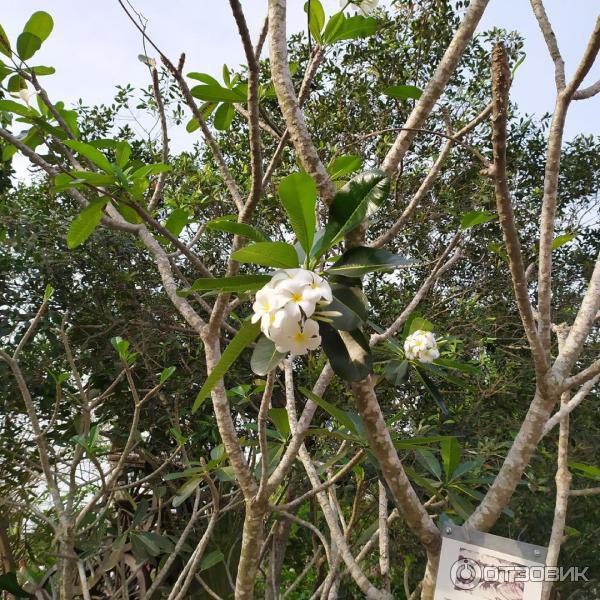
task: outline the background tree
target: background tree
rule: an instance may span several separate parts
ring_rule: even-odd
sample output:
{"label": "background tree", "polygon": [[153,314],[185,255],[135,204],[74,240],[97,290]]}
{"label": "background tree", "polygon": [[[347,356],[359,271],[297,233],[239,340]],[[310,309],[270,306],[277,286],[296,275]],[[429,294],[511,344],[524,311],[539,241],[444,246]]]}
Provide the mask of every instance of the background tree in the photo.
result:
{"label": "background tree", "polygon": [[[272,2],[270,26],[271,61],[259,62],[251,51],[239,4],[231,4],[248,55],[248,65],[220,82],[197,72],[187,84],[181,69],[162,56],[165,70],[146,57],[153,84],[147,91],[121,87],[112,106],[66,108],[47,99],[38,79],[45,71],[30,68],[25,36],[7,62],[5,99],[26,86],[39,92],[30,105],[6,99],[0,108],[30,128],[22,143],[4,128],[5,158],[18,148],[43,170],[34,181],[3,193],[2,294],[5,396],[2,423],[3,529],[12,557],[3,549],[5,590],[63,597],[235,597],[293,597],[407,597],[414,591],[431,598],[439,523],[446,517],[490,528],[476,508],[499,471],[535,392],[536,371],[516,300],[508,285],[514,238],[505,243],[495,217],[497,189],[485,170],[501,164],[502,152],[491,153],[490,62],[491,44],[503,41],[513,65],[519,61],[521,42],[516,35],[496,30],[471,39],[449,79],[440,83],[438,64],[449,65],[446,50],[457,30],[468,38],[486,2],[474,2],[460,22],[462,6],[439,2],[399,2],[396,14],[322,21],[316,0],[312,0],[311,43],[299,35],[289,42],[290,80],[282,56],[282,2]],[[393,326],[388,342],[375,346],[372,378],[351,387],[322,369],[326,358],[317,351],[257,379],[250,367],[251,348],[230,367],[209,401],[193,412],[195,397],[219,358],[218,339],[226,348],[250,312],[247,294],[235,300],[200,283],[192,294],[176,295],[199,277],[236,272],[229,252],[243,246],[242,235],[294,241],[278,191],[280,180],[298,170],[297,161],[315,178],[323,204],[317,217],[323,225],[333,193],[358,172],[383,165],[392,182],[385,208],[371,215],[367,235],[362,225],[345,242],[384,246],[419,262],[392,275],[367,274],[361,282],[370,307],[365,330],[376,337]],[[572,323],[592,275],[599,245],[597,225],[598,139],[579,137],[561,148],[560,198],[553,242],[553,323]],[[534,276],[540,244],[539,206],[549,204],[542,188],[549,121],[535,122],[510,107],[506,167],[531,300],[538,291]],[[545,436],[493,531],[545,545],[556,528],[554,486],[556,435]],[[599,518],[592,493],[571,499],[563,558],[566,565],[597,563],[593,537]],[[597,477],[597,422],[593,391],[573,416],[578,423],[568,442],[576,488]],[[363,409],[374,393],[415,496],[406,488],[399,499],[393,464],[382,467],[376,447],[368,450],[370,426]],[[431,366],[405,359],[402,340],[412,331],[434,327],[443,356]],[[177,157],[167,151],[165,125],[178,122],[189,108],[191,136],[199,128],[207,143]],[[135,103],[164,127],[159,140],[116,126],[118,114]],[[98,213],[78,205],[98,201],[98,187],[110,196],[101,227],[73,251],[73,236],[89,234]],[[122,168],[169,162],[168,176],[155,166],[136,180],[110,173],[94,150]],[[416,533],[409,511],[421,503],[432,516],[433,529]],[[24,31],[41,40],[49,33],[47,17],[37,12]],[[593,329],[578,364],[586,366],[597,356],[597,329]],[[306,132],[289,91],[289,80],[303,95]],[[283,407],[308,414],[301,434]],[[413,136],[409,153],[387,152],[408,133]],[[562,584],[562,591],[592,598],[594,582],[586,589]],[[24,407],[22,386],[11,374],[22,373],[32,403]],[[56,498],[39,461],[46,451]],[[32,413],[44,427],[42,439],[32,428]],[[426,557],[421,541],[428,547],[428,576],[421,585]],[[37,313],[47,284],[54,289]],[[590,392],[592,379],[574,381]],[[48,153],[32,153],[45,140]]]}

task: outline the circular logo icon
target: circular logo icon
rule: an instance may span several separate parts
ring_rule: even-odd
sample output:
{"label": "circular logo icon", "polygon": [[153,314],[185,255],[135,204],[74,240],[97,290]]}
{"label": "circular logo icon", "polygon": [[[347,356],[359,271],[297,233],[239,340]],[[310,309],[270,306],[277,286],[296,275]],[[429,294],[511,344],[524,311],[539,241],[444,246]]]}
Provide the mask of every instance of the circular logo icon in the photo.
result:
{"label": "circular logo icon", "polygon": [[481,568],[479,563],[475,560],[468,558],[459,558],[452,566],[450,576],[455,588],[462,590],[472,590],[481,582]]}

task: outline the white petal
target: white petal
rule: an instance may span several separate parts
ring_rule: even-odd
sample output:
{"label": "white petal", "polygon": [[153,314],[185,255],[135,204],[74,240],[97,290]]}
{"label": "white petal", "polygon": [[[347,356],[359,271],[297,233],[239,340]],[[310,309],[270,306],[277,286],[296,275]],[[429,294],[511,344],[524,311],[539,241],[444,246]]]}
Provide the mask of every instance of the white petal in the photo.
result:
{"label": "white petal", "polygon": [[317,321],[311,319],[307,319],[303,326],[303,330],[305,334],[309,337],[319,336],[319,325]]}

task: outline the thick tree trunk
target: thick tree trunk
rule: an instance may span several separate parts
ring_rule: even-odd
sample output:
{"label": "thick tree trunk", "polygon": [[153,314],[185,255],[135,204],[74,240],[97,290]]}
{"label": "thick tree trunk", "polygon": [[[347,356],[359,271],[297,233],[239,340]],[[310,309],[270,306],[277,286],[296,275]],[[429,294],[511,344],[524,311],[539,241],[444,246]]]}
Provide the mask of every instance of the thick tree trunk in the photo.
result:
{"label": "thick tree trunk", "polygon": [[261,506],[256,506],[250,501],[246,503],[246,513],[243,530],[241,551],[236,580],[235,593],[235,600],[252,600],[254,596],[254,586],[258,569],[262,544],[264,536],[264,526],[265,508]]}

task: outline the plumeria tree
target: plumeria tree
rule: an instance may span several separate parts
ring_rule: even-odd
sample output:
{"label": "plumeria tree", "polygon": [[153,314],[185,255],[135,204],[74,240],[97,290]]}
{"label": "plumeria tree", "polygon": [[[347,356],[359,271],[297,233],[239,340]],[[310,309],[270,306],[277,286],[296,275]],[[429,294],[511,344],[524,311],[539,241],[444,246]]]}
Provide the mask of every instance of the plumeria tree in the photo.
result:
{"label": "plumeria tree", "polygon": [[[42,574],[25,569],[2,583],[10,593],[62,598],[136,594],[147,598],[222,597],[202,574],[218,564],[225,563],[235,599],[290,596],[317,565],[322,575],[310,598],[338,598],[347,580],[366,598],[433,597],[441,546],[442,508],[474,530],[489,531],[510,508],[511,499],[543,438],[558,427],[555,507],[547,563],[556,566],[565,531],[567,503],[571,495],[594,495],[598,488],[571,490],[571,469],[597,478],[594,466],[569,461],[569,415],[588,396],[600,377],[600,362],[589,349],[596,339],[600,300],[600,259],[590,255],[587,281],[576,290],[577,307],[555,319],[553,252],[572,239],[570,232],[559,236],[562,136],[569,105],[600,93],[600,84],[582,85],[600,50],[600,19],[570,80],[541,0],[530,1],[555,66],[557,100],[547,138],[543,139],[544,169],[538,172],[539,200],[524,232],[519,230],[507,157],[510,84],[519,64],[518,48],[508,36],[495,36],[483,97],[468,93],[467,111],[452,112],[459,99],[453,79],[464,66],[488,0],[471,0],[424,82],[390,81],[380,94],[397,108],[402,123],[354,133],[352,142],[322,139],[304,111],[313,94],[328,94],[319,72],[325,60],[343,62],[342,44],[370,38],[398,21],[386,20],[374,0],[343,2],[339,12],[328,16],[318,0],[307,1],[308,55],[301,69],[289,56],[285,0],[271,0],[258,40],[251,39],[240,0],[229,0],[247,62],[238,74],[224,68],[222,85],[213,75],[194,71],[184,74],[185,56],[173,61],[155,44],[142,16],[122,2],[124,14],[143,35],[147,53],[140,56],[152,83],[146,103],[157,114],[161,132],[159,157],[109,130],[94,136],[85,107],[75,110],[51,99],[41,82],[54,68],[34,64],[54,26],[50,14],[35,12],[14,40],[0,28],[3,126],[0,130],[5,162],[19,151],[44,174],[48,200],[60,212],[73,202],[80,208],[65,234],[68,248],[76,253],[100,227],[120,233],[155,268],[157,276],[144,293],[168,297],[168,310],[189,330],[203,369],[193,387],[188,417],[191,421],[208,411],[214,416],[219,440],[208,456],[191,457],[195,444],[182,433],[177,412],[171,430],[172,446],[148,472],[128,480],[122,475],[147,461],[140,451],[139,429],[146,405],[158,398],[170,410],[165,390],[176,369],[167,365],[156,372],[151,342],[140,351],[120,335],[110,336],[115,375],[98,383],[91,364],[82,372],[64,319],[58,329],[66,371],[54,372],[55,400],[48,419],[37,403],[21,359],[46,317],[54,290],[48,286],[28,327],[12,333],[0,354],[22,399],[35,452],[28,459],[47,495],[45,507],[31,507],[32,514],[52,530],[55,563]],[[525,340],[523,363],[536,378],[531,397],[519,407],[519,429],[503,450],[501,465],[486,479],[469,478],[478,461],[463,462],[456,434],[423,437],[399,422],[408,406],[389,414],[384,385],[416,385],[432,398],[443,419],[449,412],[436,380],[456,382],[453,373],[476,375],[487,354],[481,347],[465,358],[459,337],[434,328],[435,317],[419,310],[436,286],[445,286],[445,310],[458,319],[461,306],[452,299],[463,281],[444,282],[467,257],[466,245],[484,226],[499,227],[503,239],[487,247],[503,260],[504,300],[518,316]],[[418,222],[416,233],[431,245],[419,253],[399,243],[443,179],[445,166],[455,148],[464,150],[477,171],[472,197],[488,189],[495,202],[484,209],[473,201],[450,232],[435,221]],[[209,207],[201,198],[172,207],[167,198],[193,177],[169,150],[168,104],[177,103],[176,120],[188,111],[187,131],[201,134],[206,151],[202,184],[218,198]],[[175,508],[191,503],[186,525],[174,540],[141,526],[148,519],[167,519],[162,497],[155,493],[156,507],[125,497],[130,488],[184,478],[168,502]],[[422,571],[411,588],[410,559],[405,558],[403,590],[391,588],[390,527],[399,518],[417,543]],[[126,388],[134,406],[122,440],[113,435],[109,452],[100,452],[98,416],[108,398]],[[284,594],[280,574],[293,526],[311,532],[314,553]],[[410,166],[422,137],[443,141],[416,188],[398,212],[402,180],[416,177]],[[358,520],[367,472],[375,483],[376,526],[356,549],[349,538]],[[402,287],[411,277],[414,290],[404,305],[381,306],[375,286]],[[214,546],[223,529],[241,528],[235,568]],[[115,514],[114,523],[101,532],[111,552],[94,558],[83,542]],[[241,122],[247,177],[237,172],[239,154],[227,136],[234,121]],[[73,445],[58,453],[51,432],[63,421],[74,426]],[[342,509],[336,488],[351,472],[357,481],[349,512]],[[235,395],[258,399],[252,422],[235,406]],[[265,233],[259,218],[263,211],[279,211],[279,227]],[[201,244],[207,230],[227,235],[227,244],[215,248]],[[427,476],[405,463],[403,452],[414,451]],[[378,571],[363,566],[363,559],[378,546]],[[410,2],[397,2],[399,11],[427,10]],[[535,252],[523,251],[524,234],[535,239]],[[163,474],[177,455],[182,471]],[[364,146],[363,157],[346,151],[351,143]],[[64,407],[62,388],[70,385],[70,406]],[[241,506],[241,523],[227,520]],[[316,428],[317,411],[329,419]],[[354,411],[339,407],[350,396]],[[479,127],[487,134],[469,143]],[[438,445],[442,464],[428,446]],[[315,440],[327,438],[327,453]]]}

